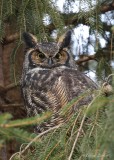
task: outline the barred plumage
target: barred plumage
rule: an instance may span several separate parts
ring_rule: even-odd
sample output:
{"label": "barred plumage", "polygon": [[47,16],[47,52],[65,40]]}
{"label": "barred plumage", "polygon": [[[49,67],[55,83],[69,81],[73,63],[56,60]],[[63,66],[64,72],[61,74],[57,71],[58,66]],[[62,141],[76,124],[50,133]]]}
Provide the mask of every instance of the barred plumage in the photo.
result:
{"label": "barred plumage", "polygon": [[[28,48],[27,52],[25,56],[25,60],[23,66],[22,82],[21,86],[25,104],[27,111],[28,116],[33,116],[41,113],[47,110],[52,110],[53,114],[51,118],[48,122],[45,122],[41,125],[37,126],[37,131],[40,132],[48,128],[56,125],[66,120],[66,118],[61,117],[59,113],[60,109],[73,99],[80,95],[84,92],[89,89],[92,90],[98,87],[97,86],[91,79],[90,79],[85,75],[80,72],[75,65],[74,61],[71,54],[70,53],[68,47],[70,43],[71,35],[71,31],[68,31],[65,35],[61,37],[57,43],[38,43],[36,38],[31,34],[29,33],[24,33],[24,39],[26,44]],[[71,108],[70,113],[75,110],[81,106],[89,103],[92,99],[92,95],[89,95],[81,100],[79,103]]]}

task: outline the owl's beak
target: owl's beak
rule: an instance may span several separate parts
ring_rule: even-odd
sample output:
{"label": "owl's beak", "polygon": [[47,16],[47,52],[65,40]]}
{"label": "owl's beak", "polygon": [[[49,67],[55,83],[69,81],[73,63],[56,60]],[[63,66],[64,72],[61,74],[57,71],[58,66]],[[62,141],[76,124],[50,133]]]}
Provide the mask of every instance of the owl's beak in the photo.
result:
{"label": "owl's beak", "polygon": [[52,58],[49,58],[48,60],[48,64],[51,65],[53,64],[53,62]]}

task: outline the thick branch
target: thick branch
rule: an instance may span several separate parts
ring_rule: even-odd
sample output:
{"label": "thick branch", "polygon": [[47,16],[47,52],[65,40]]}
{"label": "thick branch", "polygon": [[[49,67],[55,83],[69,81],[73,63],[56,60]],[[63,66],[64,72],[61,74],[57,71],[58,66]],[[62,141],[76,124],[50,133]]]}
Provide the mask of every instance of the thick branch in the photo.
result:
{"label": "thick branch", "polygon": [[84,56],[77,60],[76,59],[76,64],[80,65],[81,63],[86,62],[90,60],[96,60],[96,58],[95,53],[94,55]]}
{"label": "thick branch", "polygon": [[101,13],[103,13],[114,10],[114,1],[111,3],[107,4],[103,4],[100,9]]}

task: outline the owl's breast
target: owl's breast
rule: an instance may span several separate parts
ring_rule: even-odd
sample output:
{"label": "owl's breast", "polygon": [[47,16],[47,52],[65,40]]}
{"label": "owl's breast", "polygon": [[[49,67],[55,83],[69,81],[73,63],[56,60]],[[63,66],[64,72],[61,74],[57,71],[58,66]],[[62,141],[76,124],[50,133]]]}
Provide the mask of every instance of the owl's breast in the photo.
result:
{"label": "owl's breast", "polygon": [[23,83],[23,94],[26,100],[27,106],[33,107],[40,113],[46,110],[50,109],[54,111],[59,109],[61,105],[60,98],[59,98],[61,93],[57,93],[57,85],[59,81],[58,81],[62,74],[61,72],[57,72],[57,70],[48,70],[50,69],[40,70],[37,69],[29,72],[28,72],[24,78]]}
{"label": "owl's breast", "polygon": [[[42,69],[44,70],[34,69],[34,70],[27,73],[24,80],[23,91],[24,97],[25,97],[28,108],[34,108],[34,112],[33,115],[35,115],[45,111],[46,110],[52,110],[56,117],[61,107],[65,107],[64,106],[73,99],[79,96],[84,93],[87,89],[91,89],[95,88],[95,87],[90,80],[89,82],[88,79],[82,74],[76,70],[75,69],[63,68],[58,68],[60,67],[53,69]],[[78,106],[87,104],[88,103],[92,100],[92,96],[88,96],[75,106],[75,108]]]}

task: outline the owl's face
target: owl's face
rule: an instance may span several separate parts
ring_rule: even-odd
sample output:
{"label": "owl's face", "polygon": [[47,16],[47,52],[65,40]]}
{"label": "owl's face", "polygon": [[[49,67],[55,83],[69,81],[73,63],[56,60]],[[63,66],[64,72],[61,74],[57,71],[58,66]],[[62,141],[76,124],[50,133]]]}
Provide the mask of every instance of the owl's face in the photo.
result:
{"label": "owl's face", "polygon": [[25,33],[23,34],[25,42],[27,46],[28,50],[28,56],[29,66],[33,68],[37,67],[44,68],[52,68],[60,66],[69,66],[69,62],[70,58],[68,50],[68,46],[70,42],[71,36],[71,30],[64,35],[65,36],[60,37],[59,41],[57,43],[51,42],[38,43],[37,39],[33,35],[29,33]]}
{"label": "owl's face", "polygon": [[66,49],[59,50],[59,48],[56,43],[41,43],[43,44],[38,44],[35,49],[32,50],[29,55],[29,60],[31,65],[35,67],[35,66],[46,67],[50,68],[55,67],[62,65],[67,65],[67,64],[69,57],[68,53]]}

